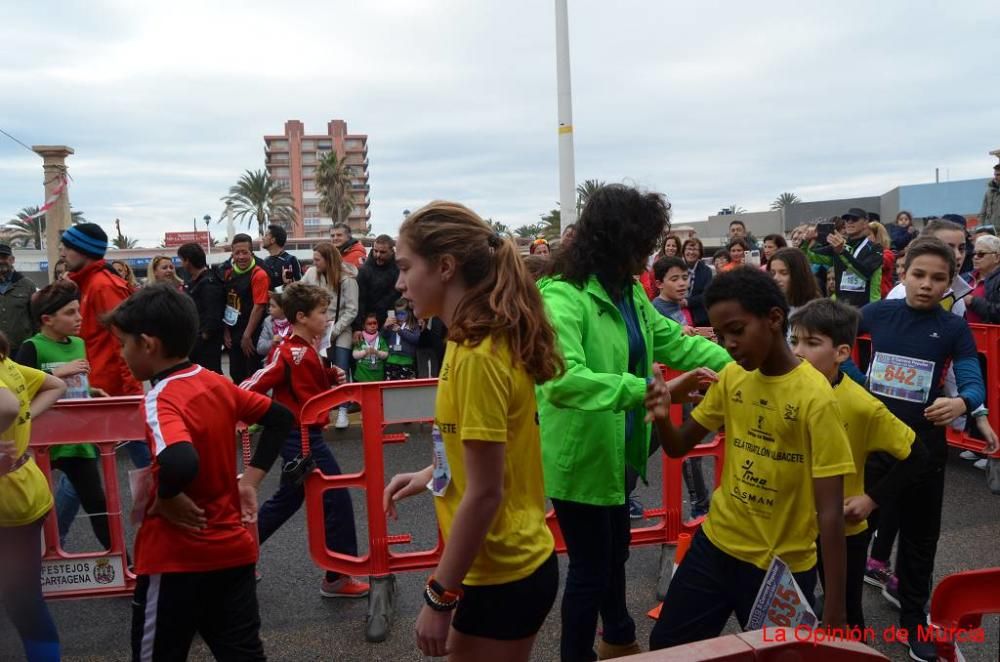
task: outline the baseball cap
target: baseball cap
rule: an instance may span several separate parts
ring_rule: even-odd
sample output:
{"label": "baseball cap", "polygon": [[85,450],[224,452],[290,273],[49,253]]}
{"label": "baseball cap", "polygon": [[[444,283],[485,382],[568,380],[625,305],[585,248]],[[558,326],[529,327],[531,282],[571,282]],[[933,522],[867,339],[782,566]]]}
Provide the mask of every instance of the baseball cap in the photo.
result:
{"label": "baseball cap", "polygon": [[852,218],[862,220],[867,220],[867,212],[860,208],[850,208],[846,213],[842,214],[841,219],[847,220]]}

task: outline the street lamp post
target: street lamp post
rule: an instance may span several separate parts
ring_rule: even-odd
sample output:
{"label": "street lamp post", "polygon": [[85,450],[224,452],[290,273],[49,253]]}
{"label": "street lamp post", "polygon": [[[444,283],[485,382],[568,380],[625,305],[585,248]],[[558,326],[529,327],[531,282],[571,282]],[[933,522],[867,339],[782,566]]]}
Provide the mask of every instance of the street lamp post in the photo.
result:
{"label": "street lamp post", "polygon": [[209,225],[210,225],[211,218],[210,214],[205,214],[203,217],[206,227],[206,255],[211,254],[211,241]]}
{"label": "street lamp post", "polygon": [[570,225],[576,222],[577,217],[571,89],[571,73],[569,51],[569,38],[567,0],[555,0],[558,114],[560,217],[560,234]]}

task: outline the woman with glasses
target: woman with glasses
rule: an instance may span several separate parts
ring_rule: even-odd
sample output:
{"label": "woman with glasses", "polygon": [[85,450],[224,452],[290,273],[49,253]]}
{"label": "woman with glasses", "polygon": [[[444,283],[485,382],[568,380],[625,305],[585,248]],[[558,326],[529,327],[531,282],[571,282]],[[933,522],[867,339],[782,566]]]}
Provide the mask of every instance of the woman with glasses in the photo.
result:
{"label": "woman with glasses", "polygon": [[977,323],[1000,324],[1000,267],[1000,238],[990,235],[981,235],[976,240],[973,255],[975,286],[973,290],[966,298],[966,317],[969,322]]}

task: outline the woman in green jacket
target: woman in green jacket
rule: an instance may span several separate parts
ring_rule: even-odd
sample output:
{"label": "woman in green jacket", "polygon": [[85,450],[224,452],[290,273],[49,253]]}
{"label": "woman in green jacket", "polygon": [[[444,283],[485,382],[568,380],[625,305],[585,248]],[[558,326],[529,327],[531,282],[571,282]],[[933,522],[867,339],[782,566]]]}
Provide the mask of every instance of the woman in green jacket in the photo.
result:
{"label": "woman in green jacket", "polygon": [[538,284],[566,364],[565,373],[537,388],[546,494],[552,500],[568,550],[569,569],[562,605],[561,657],[563,661],[597,660],[593,645],[599,613],[604,630],[597,654],[603,659],[639,652],[634,623],[627,610],[624,566],[629,554],[630,526],[625,487],[626,465],[645,477],[651,430],[644,420],[643,400],[654,360],[681,371],[704,367],[719,371],[730,359],[724,349],[701,336],[683,336],[680,326],[656,312],[636,278],[669,226],[669,204],[663,196],[616,184],[603,187],[591,196],[581,213],[573,242],[557,255],[552,275]]}

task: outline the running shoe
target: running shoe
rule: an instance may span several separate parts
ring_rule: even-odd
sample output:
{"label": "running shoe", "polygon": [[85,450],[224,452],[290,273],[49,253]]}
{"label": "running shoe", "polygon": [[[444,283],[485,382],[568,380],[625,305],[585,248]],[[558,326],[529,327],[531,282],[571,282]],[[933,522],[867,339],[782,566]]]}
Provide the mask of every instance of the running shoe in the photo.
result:
{"label": "running shoe", "polygon": [[979,455],[974,452],[967,450],[965,450],[959,453],[959,457],[964,460],[971,461],[975,461],[979,459]]}
{"label": "running shoe", "polygon": [[882,596],[892,605],[897,609],[901,608],[899,593],[898,578],[893,574],[886,583],[882,591]]}
{"label": "running shoe", "polygon": [[888,581],[894,576],[888,563],[869,557],[867,561],[864,578],[864,582],[879,589],[883,589]]}
{"label": "running shoe", "polygon": [[324,578],[321,585],[320,593],[323,597],[332,598],[359,598],[367,596],[369,592],[369,584],[350,576],[343,576],[332,582],[329,581]]}
{"label": "running shoe", "polygon": [[343,408],[338,409],[338,413],[337,418],[335,424],[335,429],[345,429],[349,427],[350,423],[348,417],[347,409],[342,407]]}
{"label": "running shoe", "polygon": [[643,505],[636,497],[629,497],[629,513],[630,519],[637,520],[641,520],[645,518],[645,510]]}
{"label": "running shoe", "polygon": [[988,467],[988,461],[985,457],[976,461],[973,466],[979,470],[986,471]]}
{"label": "running shoe", "polygon": [[909,658],[918,662],[935,662],[938,660],[936,647],[932,641],[921,640],[917,637],[910,638],[909,633],[910,631],[904,628],[899,628],[896,632],[896,641],[907,647]]}

